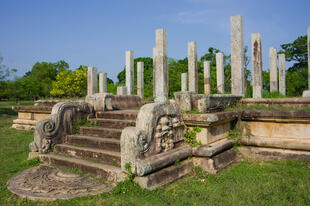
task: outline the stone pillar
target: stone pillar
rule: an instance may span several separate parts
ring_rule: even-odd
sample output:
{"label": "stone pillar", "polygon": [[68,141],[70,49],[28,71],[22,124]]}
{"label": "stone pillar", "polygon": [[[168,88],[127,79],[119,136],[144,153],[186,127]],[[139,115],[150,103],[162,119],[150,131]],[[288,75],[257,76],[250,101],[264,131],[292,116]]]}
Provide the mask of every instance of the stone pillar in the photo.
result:
{"label": "stone pillar", "polygon": [[285,58],[285,54],[280,54],[278,55],[279,61],[279,92],[284,95],[286,95],[286,71]]}
{"label": "stone pillar", "polygon": [[277,51],[275,47],[271,47],[269,50],[269,55],[270,73],[270,92],[277,92],[278,90],[278,78],[277,61]]}
{"label": "stone pillar", "polygon": [[231,22],[231,68],[232,90],[232,94],[237,95],[244,95],[245,93],[245,73],[244,69],[245,65],[244,60],[244,50],[243,29],[243,17],[240,15],[234,15],[236,16],[231,16],[230,20]]}
{"label": "stone pillar", "polygon": [[189,91],[193,92],[198,93],[198,73],[197,56],[197,43],[195,42],[188,42],[188,64],[189,82]]}
{"label": "stone pillar", "polygon": [[252,36],[252,62],[253,82],[253,98],[262,98],[262,51],[261,38],[261,34],[259,33],[253,33]]}
{"label": "stone pillar", "polygon": [[156,62],[155,60],[156,54],[156,47],[153,47],[153,98],[155,98],[156,90],[155,86],[156,88],[155,82],[156,84],[156,71],[155,73],[156,69],[155,70],[156,66]]}
{"label": "stone pillar", "polygon": [[133,51],[126,51],[126,80],[127,94],[129,95],[133,94],[134,88],[134,55]]}
{"label": "stone pillar", "polygon": [[206,94],[210,94],[211,92],[211,87],[210,82],[211,84],[210,73],[210,61],[204,61],[204,93]]}
{"label": "stone pillar", "polygon": [[167,41],[167,31],[163,29],[157,29],[156,32],[156,44],[155,65],[155,95],[155,102],[164,102],[168,100],[168,91],[169,93],[168,86],[168,72]]}
{"label": "stone pillar", "polygon": [[181,91],[183,92],[188,91],[187,82],[187,73],[182,73],[181,76]]}
{"label": "stone pillar", "polygon": [[307,38],[308,52],[308,90],[310,90],[310,26],[308,26],[307,33]]}
{"label": "stone pillar", "polygon": [[107,73],[103,72],[104,73],[99,73],[99,92],[102,93],[106,93],[107,91]]}
{"label": "stone pillar", "polygon": [[121,86],[117,87],[117,95],[127,95],[127,87],[125,86]]}
{"label": "stone pillar", "polygon": [[137,62],[137,95],[141,97],[142,99],[144,96],[144,62]]}
{"label": "stone pillar", "polygon": [[97,93],[98,92],[97,87],[97,68],[95,67],[88,67],[88,72],[87,83],[88,87],[87,85],[88,91],[87,96],[90,96]]}
{"label": "stone pillar", "polygon": [[224,81],[224,57],[223,53],[219,52],[220,53],[216,53],[216,66],[217,82],[217,89],[219,93],[223,94],[224,92],[224,86],[225,88]]}

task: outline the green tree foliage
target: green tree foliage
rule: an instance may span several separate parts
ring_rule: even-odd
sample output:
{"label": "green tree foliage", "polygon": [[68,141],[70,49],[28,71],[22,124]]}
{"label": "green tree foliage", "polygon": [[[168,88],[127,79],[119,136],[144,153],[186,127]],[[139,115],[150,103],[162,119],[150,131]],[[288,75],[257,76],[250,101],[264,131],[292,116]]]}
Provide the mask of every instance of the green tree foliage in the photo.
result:
{"label": "green tree foliage", "polygon": [[291,67],[287,70],[286,79],[287,96],[301,96],[303,91],[307,89],[308,87],[308,76],[307,65],[308,61],[307,56],[307,36],[305,35],[306,36],[301,36],[296,39],[293,43],[282,44],[281,46],[282,50],[278,53],[284,53],[286,58],[286,61],[290,62],[294,62],[293,66]]}
{"label": "green tree foliage", "polygon": [[24,77],[26,78],[30,78],[39,82],[43,85],[42,90],[43,88],[42,94],[41,92],[42,97],[49,96],[50,92],[52,89],[52,82],[56,80],[57,75],[59,72],[68,71],[69,65],[65,61],[61,60],[55,63],[47,62],[38,62],[34,64],[31,71],[27,72]]}
{"label": "green tree foliage", "polygon": [[50,92],[51,95],[55,97],[77,97],[86,96],[87,92],[87,67],[82,65],[74,71],[67,70],[63,70],[59,71],[56,77],[56,79],[52,84],[52,88],[53,88]]}

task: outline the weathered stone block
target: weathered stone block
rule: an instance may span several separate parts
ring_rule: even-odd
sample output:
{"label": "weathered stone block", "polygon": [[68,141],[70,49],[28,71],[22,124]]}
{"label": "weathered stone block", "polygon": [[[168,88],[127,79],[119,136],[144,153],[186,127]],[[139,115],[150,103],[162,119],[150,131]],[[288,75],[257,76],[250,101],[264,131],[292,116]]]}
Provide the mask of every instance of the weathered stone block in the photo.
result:
{"label": "weathered stone block", "polygon": [[141,177],[137,177],[133,180],[136,182],[143,188],[145,188],[151,190],[155,189],[161,186],[171,183],[180,178],[188,174],[192,171],[193,167],[193,164],[191,160],[183,160],[185,161],[181,161],[179,165],[173,165],[153,173],[146,176]]}
{"label": "weathered stone block", "polygon": [[50,114],[38,113],[34,113],[33,115],[33,119],[36,120],[45,119],[50,117]]}
{"label": "weathered stone block", "polygon": [[216,174],[216,173],[230,165],[235,160],[237,156],[237,152],[233,149],[229,149],[231,150],[226,150],[226,151],[219,154],[210,158],[206,157],[194,157],[193,160],[194,166],[198,166],[202,168],[204,170],[212,174]]}
{"label": "weathered stone block", "polygon": [[33,120],[33,113],[28,112],[30,113],[24,112],[18,112],[18,118],[20,119],[29,120]]}

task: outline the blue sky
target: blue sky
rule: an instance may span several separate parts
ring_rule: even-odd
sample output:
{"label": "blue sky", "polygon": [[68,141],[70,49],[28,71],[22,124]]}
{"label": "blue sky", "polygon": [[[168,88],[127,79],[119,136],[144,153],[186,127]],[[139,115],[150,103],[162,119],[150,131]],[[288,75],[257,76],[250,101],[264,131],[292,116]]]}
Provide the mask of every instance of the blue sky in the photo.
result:
{"label": "blue sky", "polygon": [[64,60],[69,63],[71,69],[76,69],[79,65],[96,66],[100,72],[107,72],[109,77],[116,81],[116,75],[125,67],[125,50],[134,50],[134,57],[152,57],[152,49],[155,43],[155,29],[164,27],[168,32],[168,56],[177,59],[185,58],[187,54],[187,41],[197,41],[199,58],[206,53],[208,48],[212,46],[221,50],[226,54],[230,54],[230,15],[240,14],[243,16],[245,45],[249,47],[248,55],[250,55],[250,49],[251,33],[262,32],[263,64],[263,70],[267,69],[269,64],[268,52],[270,47],[274,46],[279,49],[281,44],[291,42],[299,36],[306,34],[306,30],[310,23],[310,0],[175,0],[115,0],[111,1],[103,0],[0,0],[0,17],[1,21],[0,34],[0,56],[4,57],[3,63],[11,68],[16,68],[18,77],[30,70],[33,64],[38,61],[55,62],[59,60]]}

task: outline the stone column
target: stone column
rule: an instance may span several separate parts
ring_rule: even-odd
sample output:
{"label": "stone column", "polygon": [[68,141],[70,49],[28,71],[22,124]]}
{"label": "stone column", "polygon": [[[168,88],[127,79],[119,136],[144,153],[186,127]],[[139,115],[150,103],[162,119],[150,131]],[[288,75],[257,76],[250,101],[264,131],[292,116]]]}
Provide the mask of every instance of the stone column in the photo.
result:
{"label": "stone column", "polygon": [[252,62],[253,82],[253,98],[262,98],[262,51],[261,38],[261,34],[259,33],[253,33],[252,36]]}
{"label": "stone column", "polygon": [[134,55],[133,51],[126,51],[126,80],[127,94],[129,95],[133,94],[134,88]]}
{"label": "stone column", "polygon": [[188,91],[187,84],[187,73],[182,73],[181,76],[181,91],[183,92]]}
{"label": "stone column", "polygon": [[210,73],[210,61],[204,61],[204,93],[206,94],[210,94],[211,92],[211,87],[210,82],[211,84]]}
{"label": "stone column", "polygon": [[88,87],[87,85],[88,91],[87,96],[90,96],[97,93],[98,92],[97,87],[97,68],[95,67],[88,67],[88,76],[87,83]]}
{"label": "stone column", "polygon": [[197,43],[195,42],[188,42],[188,64],[189,82],[189,91],[193,92],[198,93],[198,73],[197,56]]}
{"label": "stone column", "polygon": [[99,92],[102,93],[106,93],[107,91],[107,73],[103,72],[104,73],[99,73]]}
{"label": "stone column", "polygon": [[236,16],[231,16],[230,20],[231,22],[231,68],[232,90],[232,94],[237,95],[244,95],[245,93],[245,73],[244,69],[245,65],[244,60],[244,50],[243,29],[243,17],[240,15],[234,15]]}
{"label": "stone column", "polygon": [[224,86],[225,88],[224,81],[224,57],[223,53],[219,52],[220,53],[216,53],[216,66],[217,82],[217,89],[219,93],[223,94],[224,92]]}
{"label": "stone column", "polygon": [[127,95],[127,87],[125,86],[121,86],[117,87],[117,95]]}
{"label": "stone column", "polygon": [[168,85],[168,72],[167,41],[167,31],[163,29],[157,29],[156,32],[156,44],[155,65],[155,95],[155,102],[164,102],[168,100],[168,94],[169,90]]}
{"label": "stone column", "polygon": [[271,47],[269,50],[269,55],[270,73],[270,92],[277,92],[278,90],[278,79],[277,62],[277,49],[275,47]]}
{"label": "stone column", "polygon": [[286,95],[286,75],[285,54],[280,54],[278,55],[279,61],[279,92],[284,95]]}
{"label": "stone column", "polygon": [[156,84],[156,71],[155,73],[156,69],[155,70],[156,66],[156,62],[155,60],[156,54],[156,47],[153,47],[153,98],[155,98],[156,90],[155,86],[156,88],[155,82]]}
{"label": "stone column", "polygon": [[137,62],[137,95],[141,97],[142,99],[144,96],[144,62]]}
{"label": "stone column", "polygon": [[307,33],[307,38],[308,52],[308,90],[310,90],[310,26],[308,26]]}

